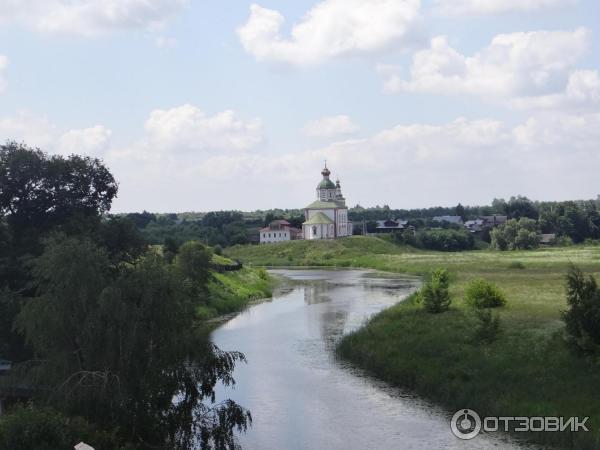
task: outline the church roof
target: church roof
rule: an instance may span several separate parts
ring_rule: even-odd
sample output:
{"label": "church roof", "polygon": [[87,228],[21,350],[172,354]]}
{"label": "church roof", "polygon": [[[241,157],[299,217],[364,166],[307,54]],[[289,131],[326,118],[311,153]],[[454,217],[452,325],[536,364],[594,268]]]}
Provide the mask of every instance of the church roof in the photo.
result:
{"label": "church roof", "polygon": [[307,206],[305,209],[327,209],[344,208],[346,207],[344,203],[339,201],[334,200],[324,201],[320,200],[316,200]]}
{"label": "church roof", "polygon": [[334,224],[333,220],[328,217],[328,216],[321,212],[318,212],[312,216],[308,221],[304,222],[304,225],[323,224]]}
{"label": "church roof", "polygon": [[318,184],[317,189],[336,189],[336,185],[328,178],[325,178]]}

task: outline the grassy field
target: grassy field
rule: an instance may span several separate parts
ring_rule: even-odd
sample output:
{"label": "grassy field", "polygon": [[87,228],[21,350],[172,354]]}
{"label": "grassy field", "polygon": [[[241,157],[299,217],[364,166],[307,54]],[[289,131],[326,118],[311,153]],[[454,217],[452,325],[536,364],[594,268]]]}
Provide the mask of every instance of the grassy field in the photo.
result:
{"label": "grassy field", "polygon": [[[282,265],[364,267],[414,274],[424,274],[437,266],[450,270],[452,304],[451,311],[436,315],[425,313],[419,305],[409,299],[379,314],[361,329],[343,340],[338,348],[339,354],[373,374],[394,384],[409,388],[444,405],[451,411],[467,407],[485,416],[589,416],[590,433],[532,433],[529,438],[545,444],[577,449],[600,448],[600,371],[597,365],[571,352],[565,343],[560,312],[566,308],[564,283],[567,266],[572,262],[588,272],[600,275],[600,247],[579,246],[512,252],[477,251],[454,253],[429,252],[400,247],[379,238],[355,237],[325,242],[294,242],[257,246],[232,247],[227,254],[254,265],[278,266]],[[476,320],[464,301],[465,286],[476,276],[495,282],[506,294],[509,304],[499,310],[503,331],[498,340],[491,344],[481,344],[473,337]]]}

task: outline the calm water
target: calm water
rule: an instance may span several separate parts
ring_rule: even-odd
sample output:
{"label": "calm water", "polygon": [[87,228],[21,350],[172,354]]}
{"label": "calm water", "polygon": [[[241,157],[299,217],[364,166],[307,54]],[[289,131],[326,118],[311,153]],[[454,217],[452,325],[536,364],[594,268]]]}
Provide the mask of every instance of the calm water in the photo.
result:
{"label": "calm water", "polygon": [[234,373],[237,384],[234,389],[220,388],[218,398],[231,398],[252,411],[253,427],[238,437],[243,449],[443,449],[522,448],[505,436],[480,436],[470,441],[461,441],[451,434],[449,424],[451,413],[436,407],[410,394],[377,381],[342,362],[335,360],[333,350],[340,337],[357,328],[370,316],[406,297],[418,285],[415,279],[367,271],[347,270],[274,270],[273,273],[287,277],[290,281],[268,302],[255,305],[213,332],[213,340],[222,350],[240,350],[247,356],[248,364],[240,364]]}

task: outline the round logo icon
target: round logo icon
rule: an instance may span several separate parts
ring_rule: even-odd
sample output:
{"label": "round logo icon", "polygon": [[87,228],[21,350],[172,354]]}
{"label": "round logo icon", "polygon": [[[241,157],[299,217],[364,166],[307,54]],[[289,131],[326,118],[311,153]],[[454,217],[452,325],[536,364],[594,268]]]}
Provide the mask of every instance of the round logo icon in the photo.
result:
{"label": "round logo icon", "polygon": [[454,414],[451,420],[451,429],[454,435],[459,438],[465,440],[471,439],[478,435],[481,430],[481,418],[475,411],[468,409],[461,409]]}

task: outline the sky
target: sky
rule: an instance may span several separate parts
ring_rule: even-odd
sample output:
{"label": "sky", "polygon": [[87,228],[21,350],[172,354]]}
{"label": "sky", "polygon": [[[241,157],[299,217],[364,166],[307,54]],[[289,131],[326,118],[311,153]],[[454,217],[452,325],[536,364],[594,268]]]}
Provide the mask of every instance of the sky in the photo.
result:
{"label": "sky", "polygon": [[595,199],[600,190],[600,2],[593,0],[341,0],[248,1],[184,0],[0,0],[0,139],[21,141],[53,154],[83,154],[103,159],[120,184],[112,212],[142,211],[172,212],[238,209],[301,208],[313,200],[324,161],[341,184],[348,205],[388,205],[393,208],[488,204],[495,198],[525,195],[536,200]]}

